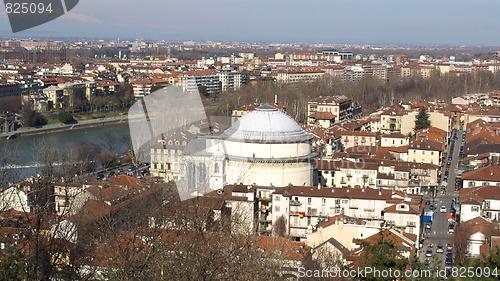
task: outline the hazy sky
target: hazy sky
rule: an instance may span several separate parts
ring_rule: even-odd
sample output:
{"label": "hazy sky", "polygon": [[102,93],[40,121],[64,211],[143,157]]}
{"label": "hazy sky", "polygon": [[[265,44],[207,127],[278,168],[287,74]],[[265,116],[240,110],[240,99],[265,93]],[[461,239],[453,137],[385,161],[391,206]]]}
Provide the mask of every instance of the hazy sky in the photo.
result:
{"label": "hazy sky", "polygon": [[0,13],[0,37],[63,37],[110,38],[184,40],[292,42],[353,43],[382,44],[500,46],[500,37],[497,32],[500,27],[500,1],[493,0],[312,0],[142,0],[80,0],[79,4],[67,14],[51,22],[13,35],[5,12]]}

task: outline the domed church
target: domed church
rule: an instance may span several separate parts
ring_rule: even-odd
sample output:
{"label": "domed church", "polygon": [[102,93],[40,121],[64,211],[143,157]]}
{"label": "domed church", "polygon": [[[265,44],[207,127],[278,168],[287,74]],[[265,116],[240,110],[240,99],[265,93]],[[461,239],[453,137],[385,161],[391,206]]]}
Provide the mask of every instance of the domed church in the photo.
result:
{"label": "domed church", "polygon": [[311,149],[311,136],[305,131],[290,117],[272,106],[265,104],[246,114],[221,134],[216,136],[202,136],[189,142],[184,152],[182,174],[180,178],[176,183],[182,199],[188,198],[223,188],[226,185],[236,184],[253,185],[268,187],[281,187],[289,184],[311,186],[313,179],[313,159],[315,155]]}
{"label": "domed church", "polygon": [[262,186],[286,186],[290,184],[311,186],[313,177],[313,159],[314,155],[311,149],[311,136],[306,132],[289,116],[268,104],[264,104],[242,117],[231,127],[223,133],[225,156],[225,182],[229,184],[240,183],[247,185],[255,184]]}

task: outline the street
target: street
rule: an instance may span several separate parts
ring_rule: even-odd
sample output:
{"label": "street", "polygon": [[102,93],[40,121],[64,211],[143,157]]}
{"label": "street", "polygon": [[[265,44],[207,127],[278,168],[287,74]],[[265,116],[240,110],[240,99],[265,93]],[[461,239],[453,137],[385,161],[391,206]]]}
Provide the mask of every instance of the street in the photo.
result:
{"label": "street", "polygon": [[[434,197],[431,193],[426,196],[426,200],[430,201],[430,204],[425,207],[427,212],[431,206],[434,206],[434,218],[430,229],[424,229],[425,243],[419,256],[422,262],[428,260],[430,268],[443,268],[445,265],[445,261],[447,254],[447,244],[453,245],[452,234],[449,233],[449,227],[448,216],[452,204],[452,200],[458,197],[459,192],[455,190],[455,178],[458,167],[460,148],[462,144],[462,139],[463,131],[457,131],[457,136],[456,141],[452,135],[450,144],[447,149],[446,153],[444,157],[440,183],[446,181],[445,193],[442,192],[440,184],[434,192]],[[437,249],[438,244],[443,246],[443,251],[438,253]],[[426,256],[426,252],[432,250],[432,257]],[[448,164],[450,162],[448,174],[446,173]],[[455,204],[454,208],[459,211],[459,207]],[[448,158],[452,155],[451,162]],[[440,209],[444,207],[444,212]]]}

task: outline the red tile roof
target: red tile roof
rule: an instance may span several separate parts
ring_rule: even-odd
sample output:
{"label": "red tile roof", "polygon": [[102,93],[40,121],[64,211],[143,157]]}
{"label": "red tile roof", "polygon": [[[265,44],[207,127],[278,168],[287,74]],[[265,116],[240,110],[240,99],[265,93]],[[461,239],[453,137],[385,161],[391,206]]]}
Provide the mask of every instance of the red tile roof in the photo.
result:
{"label": "red tile roof", "polygon": [[492,164],[478,169],[463,173],[461,177],[463,181],[464,180],[486,181],[500,182],[500,166],[495,164]]}

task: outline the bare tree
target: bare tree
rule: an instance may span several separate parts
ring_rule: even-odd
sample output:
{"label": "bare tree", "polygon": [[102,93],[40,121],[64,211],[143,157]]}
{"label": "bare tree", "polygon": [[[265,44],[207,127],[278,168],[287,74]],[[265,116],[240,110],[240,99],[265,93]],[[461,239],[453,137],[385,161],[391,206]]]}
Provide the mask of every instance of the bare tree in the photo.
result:
{"label": "bare tree", "polygon": [[455,259],[458,263],[460,265],[465,266],[467,261],[468,249],[469,243],[469,239],[472,233],[470,228],[464,227],[460,224],[456,227],[456,229],[453,235],[453,250]]}

